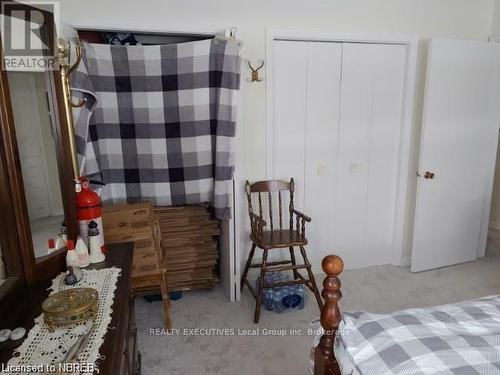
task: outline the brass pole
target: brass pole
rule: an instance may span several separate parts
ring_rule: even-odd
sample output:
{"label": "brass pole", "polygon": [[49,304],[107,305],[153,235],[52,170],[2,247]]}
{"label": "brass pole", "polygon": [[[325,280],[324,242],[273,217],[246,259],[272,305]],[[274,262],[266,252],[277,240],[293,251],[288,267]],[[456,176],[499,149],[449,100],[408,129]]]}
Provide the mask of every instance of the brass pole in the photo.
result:
{"label": "brass pole", "polygon": [[78,56],[76,64],[71,67],[69,63],[70,55],[70,48],[69,43],[60,37],[57,42],[59,64],[60,68],[60,77],[63,90],[66,119],[69,140],[69,144],[71,155],[71,159],[74,179],[78,181],[80,174],[75,135],[74,125],[72,111],[73,106],[69,81],[69,74],[76,66],[79,63],[81,50],[78,44],[77,51]]}

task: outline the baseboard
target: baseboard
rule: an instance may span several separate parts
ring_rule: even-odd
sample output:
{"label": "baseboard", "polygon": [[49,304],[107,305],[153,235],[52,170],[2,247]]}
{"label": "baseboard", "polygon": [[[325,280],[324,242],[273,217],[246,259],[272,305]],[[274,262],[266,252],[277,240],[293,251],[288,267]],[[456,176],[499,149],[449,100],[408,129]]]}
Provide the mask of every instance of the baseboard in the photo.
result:
{"label": "baseboard", "polygon": [[498,221],[490,221],[489,226],[489,228],[496,229],[494,230],[499,230],[500,232],[500,222]]}
{"label": "baseboard", "polygon": [[401,261],[401,265],[402,267],[406,267],[410,266],[411,262],[411,257],[409,256],[404,256],[406,257],[402,257]]}

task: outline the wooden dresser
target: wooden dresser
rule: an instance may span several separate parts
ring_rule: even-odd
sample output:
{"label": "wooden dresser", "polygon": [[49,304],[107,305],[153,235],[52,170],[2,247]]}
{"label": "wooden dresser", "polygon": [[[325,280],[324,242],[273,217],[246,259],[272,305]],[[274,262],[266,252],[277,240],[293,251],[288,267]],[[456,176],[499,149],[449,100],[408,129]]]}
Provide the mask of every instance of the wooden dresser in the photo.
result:
{"label": "wooden dresser", "polygon": [[[134,300],[130,291],[133,251],[134,247],[132,243],[123,243],[119,244],[108,245],[108,250],[105,262],[93,268],[119,267],[122,271],[118,282],[113,305],[112,321],[111,322],[103,344],[99,352],[105,359],[98,361],[99,373],[109,375],[139,375],[141,371],[140,360],[140,354],[137,348],[137,332],[135,323]],[[1,328],[13,328],[22,326],[28,330],[34,325],[34,318],[41,314],[41,302],[50,294],[47,290],[51,282],[44,282],[29,287],[23,295],[16,298],[17,303],[13,303],[11,313],[2,318]],[[12,356],[13,350],[22,344],[22,340],[14,342],[8,341],[0,344],[0,363],[7,363]]]}

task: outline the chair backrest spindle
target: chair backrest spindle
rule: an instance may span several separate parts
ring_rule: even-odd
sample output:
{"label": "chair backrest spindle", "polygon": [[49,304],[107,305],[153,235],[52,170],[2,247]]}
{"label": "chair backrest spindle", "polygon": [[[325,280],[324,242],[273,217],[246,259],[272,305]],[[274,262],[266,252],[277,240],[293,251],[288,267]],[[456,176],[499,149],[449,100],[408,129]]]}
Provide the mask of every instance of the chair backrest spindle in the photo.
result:
{"label": "chair backrest spindle", "polygon": [[262,219],[263,217],[263,212],[262,201],[261,194],[259,191],[258,195],[259,211],[259,215]]}
{"label": "chair backrest spindle", "polygon": [[283,228],[282,221],[282,201],[281,192],[279,189],[278,193],[279,207],[279,222],[280,230],[284,229]]}
{"label": "chair backrest spindle", "polygon": [[[252,193],[256,193],[258,197],[259,212],[259,216],[263,219],[268,221],[269,228],[266,230],[274,230],[273,203],[273,193],[277,191],[278,197],[278,211],[279,217],[278,217],[280,229],[283,229],[283,200],[282,191],[288,191],[290,196],[289,210],[290,216],[290,230],[294,229],[293,217],[292,212],[294,208],[293,197],[294,199],[294,181],[293,178],[289,182],[277,180],[267,181],[261,181],[250,184],[247,180],[246,185],[246,191],[248,203],[248,209],[250,217],[253,215],[252,198]],[[268,204],[269,218],[264,218],[263,211],[262,193],[267,193],[268,197]]]}
{"label": "chair backrest spindle", "polygon": [[272,230],[274,229],[273,222],[272,202],[272,194],[269,190],[268,195],[269,214],[270,228]]}

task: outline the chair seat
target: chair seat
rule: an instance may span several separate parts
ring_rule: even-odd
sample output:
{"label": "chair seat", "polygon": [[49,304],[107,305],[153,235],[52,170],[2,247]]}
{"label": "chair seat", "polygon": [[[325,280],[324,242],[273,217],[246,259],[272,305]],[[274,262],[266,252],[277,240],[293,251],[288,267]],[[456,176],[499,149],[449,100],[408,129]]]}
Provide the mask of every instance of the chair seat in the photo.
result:
{"label": "chair seat", "polygon": [[286,248],[292,246],[303,246],[307,244],[307,239],[298,232],[294,230],[290,230],[285,230],[263,231],[260,241],[250,236],[257,246],[263,249]]}

